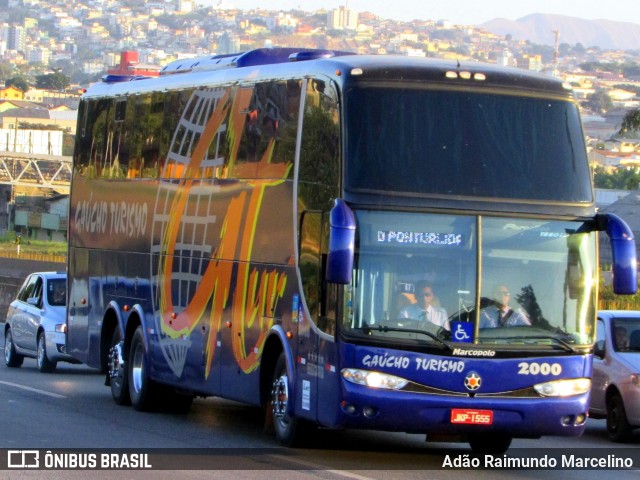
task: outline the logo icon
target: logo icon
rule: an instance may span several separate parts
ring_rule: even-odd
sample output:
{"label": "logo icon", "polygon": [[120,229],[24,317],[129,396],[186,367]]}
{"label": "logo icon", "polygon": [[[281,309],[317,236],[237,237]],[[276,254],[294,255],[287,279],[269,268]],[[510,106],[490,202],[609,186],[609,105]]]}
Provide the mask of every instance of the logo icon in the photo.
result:
{"label": "logo icon", "polygon": [[465,387],[470,391],[474,391],[479,389],[482,383],[482,379],[478,373],[474,372],[471,372],[465,376],[464,383]]}
{"label": "logo icon", "polygon": [[22,469],[27,468],[39,468],[39,450],[8,450],[8,465],[7,463],[8,468],[18,468]]}
{"label": "logo icon", "polygon": [[454,342],[473,342],[473,332],[474,324],[470,322],[452,322],[451,324],[452,338]]}

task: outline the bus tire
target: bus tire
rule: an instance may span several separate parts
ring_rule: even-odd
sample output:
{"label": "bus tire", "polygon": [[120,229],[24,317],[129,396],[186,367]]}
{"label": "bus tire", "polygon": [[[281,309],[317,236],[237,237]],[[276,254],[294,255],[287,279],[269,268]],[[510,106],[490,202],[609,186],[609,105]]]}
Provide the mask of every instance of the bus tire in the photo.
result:
{"label": "bus tire", "polygon": [[138,326],[133,335],[127,364],[129,391],[131,403],[134,408],[139,411],[148,411],[154,408],[158,399],[156,392],[155,383],[149,378],[146,362],[146,352],[142,326]]}
{"label": "bus tire", "polygon": [[122,345],[118,346],[121,341],[120,330],[116,327],[112,335],[109,353],[108,364],[109,385],[111,390],[112,397],[116,404],[121,405],[130,405],[130,400],[128,384],[128,377],[126,369],[126,362],[123,357],[124,354]]}
{"label": "bus tire", "polygon": [[607,432],[610,440],[614,442],[621,443],[629,441],[632,435],[632,429],[627,419],[626,412],[622,398],[618,393],[614,393],[607,401],[606,408],[607,412],[606,421]]}
{"label": "bus tire", "polygon": [[478,433],[469,435],[468,440],[472,450],[474,453],[483,454],[503,454],[508,450],[513,438],[506,434],[485,432],[487,433]]}
{"label": "bus tire", "polygon": [[273,428],[277,441],[282,445],[288,447],[300,446],[307,430],[309,425],[305,420],[297,418],[289,414],[290,404],[293,400],[289,393],[289,382],[286,365],[286,359],[284,353],[281,353],[277,361],[272,384],[271,399],[269,406],[271,411]]}

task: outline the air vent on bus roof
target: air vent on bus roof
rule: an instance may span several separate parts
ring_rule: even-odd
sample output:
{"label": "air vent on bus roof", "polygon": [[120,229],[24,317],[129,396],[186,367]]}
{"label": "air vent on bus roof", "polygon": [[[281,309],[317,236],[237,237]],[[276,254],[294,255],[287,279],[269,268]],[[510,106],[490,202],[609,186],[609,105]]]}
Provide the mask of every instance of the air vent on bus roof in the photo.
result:
{"label": "air vent on bus roof", "polygon": [[282,47],[262,48],[235,54],[218,55],[178,60],[169,64],[162,69],[160,74],[164,75],[197,71],[214,70],[225,68],[237,68],[271,64],[310,60],[352,54],[354,53],[319,49],[313,49]]}
{"label": "air vent on bus roof", "polygon": [[153,77],[142,75],[126,75],[112,74],[108,74],[101,77],[101,81],[105,83],[111,83],[126,82],[151,78]]}

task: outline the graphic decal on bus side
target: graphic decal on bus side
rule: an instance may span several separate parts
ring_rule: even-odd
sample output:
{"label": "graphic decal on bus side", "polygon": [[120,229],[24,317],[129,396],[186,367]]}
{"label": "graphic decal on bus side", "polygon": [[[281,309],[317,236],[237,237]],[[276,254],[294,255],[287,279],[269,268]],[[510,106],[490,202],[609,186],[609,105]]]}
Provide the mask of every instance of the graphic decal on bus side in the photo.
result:
{"label": "graphic decal on bus side", "polygon": [[[238,366],[247,374],[257,368],[266,336],[272,324],[277,302],[283,297],[287,281],[286,273],[276,270],[260,270],[251,264],[257,223],[260,215],[265,190],[283,182],[289,174],[292,163],[270,164],[276,139],[272,137],[261,158],[249,164],[262,177],[244,181],[230,199],[224,216],[218,245],[197,244],[196,234],[190,238],[183,232],[203,229],[220,219],[207,215],[189,214],[189,205],[210,205],[220,187],[212,187],[210,169],[224,167],[229,172],[248,167],[236,161],[254,88],[230,87],[194,90],[174,133],[164,173],[158,191],[153,221],[151,275],[156,286],[153,298],[156,327],[161,336],[159,341],[164,357],[175,375],[180,376],[184,368],[187,353],[191,345],[190,334],[202,320],[208,323],[206,346],[205,376],[209,377],[225,309],[230,306],[233,355]],[[210,147],[220,141],[222,132],[226,135],[229,157],[226,161],[221,155],[208,160]],[[257,326],[260,332],[253,345],[247,346],[245,332]],[[189,136],[198,140],[190,153],[182,154],[184,141]],[[189,262],[179,257],[186,254]],[[237,263],[224,259],[237,258]],[[210,318],[204,318],[208,309]]]}

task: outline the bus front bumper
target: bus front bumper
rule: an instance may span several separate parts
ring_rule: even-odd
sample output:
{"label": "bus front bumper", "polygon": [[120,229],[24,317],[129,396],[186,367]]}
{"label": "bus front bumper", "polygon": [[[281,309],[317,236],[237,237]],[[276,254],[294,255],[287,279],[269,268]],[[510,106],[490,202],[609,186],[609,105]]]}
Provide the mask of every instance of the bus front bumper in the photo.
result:
{"label": "bus front bumper", "polygon": [[339,411],[338,426],[346,428],[372,429],[413,433],[463,434],[484,432],[506,433],[515,438],[536,438],[547,435],[560,436],[578,436],[585,430],[589,399],[589,393],[561,398],[542,397],[536,398],[451,396],[384,390],[375,390],[355,385],[348,385],[344,389]]}

